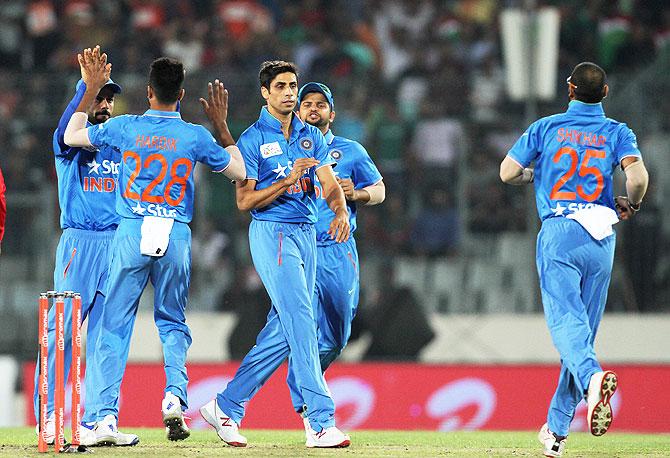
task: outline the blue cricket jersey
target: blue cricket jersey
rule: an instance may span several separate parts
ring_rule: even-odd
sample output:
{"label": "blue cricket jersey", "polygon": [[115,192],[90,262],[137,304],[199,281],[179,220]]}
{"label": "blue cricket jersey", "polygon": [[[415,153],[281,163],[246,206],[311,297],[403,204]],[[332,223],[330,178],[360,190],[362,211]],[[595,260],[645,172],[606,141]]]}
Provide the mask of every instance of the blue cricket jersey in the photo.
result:
{"label": "blue cricket jersey", "polygon": [[266,207],[251,210],[253,219],[268,221],[296,223],[316,223],[316,196],[314,186],[317,168],[331,165],[335,163],[328,154],[328,146],[322,133],[315,127],[301,121],[297,115],[293,114],[291,135],[287,142],[281,129],[281,122],[269,113],[266,107],[263,107],[258,120],[243,132],[237,143],[245,162],[247,179],[257,180],[256,189],[263,189],[288,176],[296,159],[303,157],[313,157],[321,162],[318,165],[309,169],[298,182]]}
{"label": "blue cricket jersey", "polygon": [[202,126],[185,122],[178,112],[148,110],[142,115],[124,115],[113,118],[102,124],[87,128],[91,144],[98,146],[110,146],[122,153],[116,209],[120,216],[127,218],[141,218],[148,215],[171,218],[183,223],[188,223],[192,220],[194,191],[193,170],[196,162],[203,162],[219,173],[228,166],[231,159],[229,153],[217,143],[209,131]]}
{"label": "blue cricket jersey", "polygon": [[612,185],[614,168],[627,156],[641,156],[635,135],[627,125],[606,117],[601,103],[589,104],[574,100],[569,103],[567,112],[543,118],[532,124],[507,154],[522,167],[526,167],[535,160],[535,188],[537,208],[541,220],[558,216],[565,216],[582,208],[594,205],[606,206],[616,211]]}
{"label": "blue cricket jersey", "polygon": [[119,217],[115,210],[116,192],[119,170],[120,154],[107,144],[93,151],[82,148],[68,146],[64,142],[64,133],[68,123],[84,95],[87,85],[81,80],[77,84],[75,94],[62,115],[53,136],[53,147],[58,184],[59,203],[61,212],[60,225],[62,229],[71,228],[96,231],[114,230],[118,225]]}
{"label": "blue cricket jersey", "polygon": [[[357,142],[340,136],[336,136],[329,130],[325,135],[325,139],[328,145],[329,156],[337,162],[334,172],[340,179],[352,179],[356,190],[381,182],[382,176],[363,146]],[[336,243],[328,233],[334,214],[328,205],[323,195],[320,185],[317,179],[316,184],[317,207],[318,217],[316,224],[318,246]],[[349,211],[351,234],[353,234],[357,227],[356,218],[357,204],[347,200],[347,206]]]}

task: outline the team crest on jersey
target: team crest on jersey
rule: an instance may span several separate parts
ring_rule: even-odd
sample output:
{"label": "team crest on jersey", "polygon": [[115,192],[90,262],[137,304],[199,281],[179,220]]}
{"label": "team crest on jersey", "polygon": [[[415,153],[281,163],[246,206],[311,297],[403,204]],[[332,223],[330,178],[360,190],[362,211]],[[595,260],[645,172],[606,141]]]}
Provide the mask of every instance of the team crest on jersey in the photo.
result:
{"label": "team crest on jersey", "polygon": [[339,150],[333,150],[330,152],[330,156],[335,160],[337,160],[341,159],[342,155],[342,152]]}
{"label": "team crest on jersey", "polygon": [[313,146],[313,142],[311,139],[307,138],[302,138],[299,143],[301,148],[306,151],[308,151],[312,150]]}

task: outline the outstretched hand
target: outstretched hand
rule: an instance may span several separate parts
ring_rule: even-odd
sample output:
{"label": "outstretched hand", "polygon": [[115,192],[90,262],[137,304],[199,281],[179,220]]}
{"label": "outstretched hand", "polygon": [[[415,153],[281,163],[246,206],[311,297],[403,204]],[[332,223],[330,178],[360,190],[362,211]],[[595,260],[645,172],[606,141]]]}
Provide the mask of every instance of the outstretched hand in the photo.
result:
{"label": "outstretched hand", "polygon": [[88,88],[97,92],[110,80],[112,64],[107,62],[107,57],[106,53],[101,53],[100,46],[96,45],[93,49],[89,48],[84,49],[82,53],[77,55],[78,61],[80,65],[81,75]]}
{"label": "outstretched hand", "polygon": [[204,112],[212,124],[217,128],[226,123],[228,111],[228,91],[220,81],[216,79],[213,85],[210,81],[208,84],[208,99],[201,98],[199,99],[203,107]]}

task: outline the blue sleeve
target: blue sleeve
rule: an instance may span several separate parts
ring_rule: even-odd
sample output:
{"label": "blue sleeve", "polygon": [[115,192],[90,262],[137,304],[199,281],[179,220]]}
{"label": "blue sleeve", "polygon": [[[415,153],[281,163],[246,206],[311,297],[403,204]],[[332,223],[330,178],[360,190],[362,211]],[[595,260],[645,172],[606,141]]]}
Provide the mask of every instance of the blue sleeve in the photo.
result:
{"label": "blue sleeve", "polygon": [[317,169],[327,165],[333,165],[337,163],[330,155],[328,149],[328,145],[323,134],[314,126],[310,131],[314,144],[313,154],[314,158],[320,162],[316,167]]}
{"label": "blue sleeve", "polygon": [[54,148],[54,154],[65,156],[70,152],[70,147],[64,143],[64,133],[69,121],[82,99],[86,89],[86,84],[80,79],[76,87],[76,91],[74,96],[67,106],[60,119],[56,130],[55,139],[60,148]]}
{"label": "blue sleeve", "polygon": [[374,184],[382,180],[382,176],[373,162],[371,158],[363,146],[356,142],[352,145],[355,152],[355,160],[353,170],[353,178],[355,189],[361,189]]}
{"label": "blue sleeve", "polygon": [[246,173],[246,178],[258,181],[259,177],[259,163],[260,145],[250,129],[243,133],[237,141],[237,145],[240,150],[245,163]]}
{"label": "blue sleeve", "polygon": [[222,147],[217,142],[210,132],[202,126],[195,126],[198,130],[198,144],[196,149],[197,153],[196,160],[205,164],[212,168],[213,171],[218,172],[222,171],[229,165],[231,158],[230,154]]}
{"label": "blue sleeve", "polygon": [[509,151],[508,155],[522,167],[528,167],[538,156],[541,150],[540,129],[540,123],[537,121],[531,125],[521,137],[517,141]]}
{"label": "blue sleeve", "polygon": [[618,165],[624,157],[632,156],[641,157],[641,152],[639,151],[636,136],[632,130],[625,124],[622,124],[619,130],[618,140],[615,148],[614,155]]}
{"label": "blue sleeve", "polygon": [[106,122],[90,126],[87,128],[89,140],[91,144],[99,148],[106,146],[119,148],[121,144],[124,120],[127,116],[120,116],[107,120]]}

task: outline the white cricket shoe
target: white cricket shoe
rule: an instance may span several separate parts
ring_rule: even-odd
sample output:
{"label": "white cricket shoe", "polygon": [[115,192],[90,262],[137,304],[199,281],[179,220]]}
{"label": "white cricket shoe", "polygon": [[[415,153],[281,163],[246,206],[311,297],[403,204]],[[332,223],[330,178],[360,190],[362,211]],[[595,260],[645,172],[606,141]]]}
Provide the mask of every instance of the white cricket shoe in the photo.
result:
{"label": "white cricket shoe", "polygon": [[319,433],[315,432],[310,425],[310,433],[305,445],[309,448],[342,448],[350,446],[350,437],[342,432],[335,426],[322,429]]}
{"label": "white cricket shoe", "polygon": [[307,417],[305,413],[302,413],[301,415],[305,432],[306,442],[306,446],[308,447],[312,446],[309,444],[311,443],[313,434],[315,434]]}
{"label": "white cricket shoe", "polygon": [[79,428],[79,441],[80,445],[89,446],[93,446],[97,445],[97,436],[95,430],[95,423],[90,424],[86,424],[82,423]]}
{"label": "white cricket shoe", "polygon": [[587,403],[588,407],[587,416],[587,421],[591,434],[595,436],[600,436],[606,433],[612,422],[613,418],[612,408],[610,402],[617,388],[618,381],[615,373],[611,371],[603,371],[593,374],[590,380],[587,395]]}
{"label": "white cricket shoe", "polygon": [[547,422],[542,427],[538,434],[538,439],[544,448],[543,454],[548,457],[561,457],[565,447],[567,436],[558,436],[549,430]]}
{"label": "white cricket shoe", "polygon": [[247,443],[247,439],[239,433],[238,425],[226,414],[219,408],[215,398],[200,408],[200,413],[207,423],[214,427],[220,439],[230,446],[237,447],[246,447]]}
{"label": "white cricket shoe", "polygon": [[139,437],[134,434],[120,432],[117,427],[117,420],[115,416],[110,414],[103,418],[101,421],[97,422],[94,430],[96,435],[96,446],[133,446],[139,444]]}
{"label": "white cricket shoe", "polygon": [[117,438],[116,446],[136,446],[139,442],[139,438],[137,435],[130,433],[126,433],[117,430],[118,433]]}
{"label": "white cricket shoe", "polygon": [[96,445],[101,446],[109,446],[117,444],[118,435],[117,420],[115,416],[111,414],[109,414],[96,424],[95,428],[96,440]]}
{"label": "white cricket shoe", "polygon": [[[52,411],[52,413],[46,420],[46,432],[44,436],[47,445],[53,445],[55,440],[55,415]],[[39,421],[35,428],[35,433],[39,436],[40,432],[39,427],[40,429]]]}
{"label": "white cricket shoe", "polygon": [[172,441],[183,440],[190,436],[190,431],[184,420],[180,398],[168,391],[165,395],[165,397],[162,402],[162,414],[163,422],[166,428],[167,438]]}

